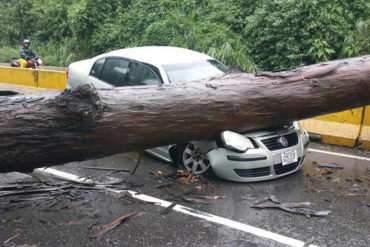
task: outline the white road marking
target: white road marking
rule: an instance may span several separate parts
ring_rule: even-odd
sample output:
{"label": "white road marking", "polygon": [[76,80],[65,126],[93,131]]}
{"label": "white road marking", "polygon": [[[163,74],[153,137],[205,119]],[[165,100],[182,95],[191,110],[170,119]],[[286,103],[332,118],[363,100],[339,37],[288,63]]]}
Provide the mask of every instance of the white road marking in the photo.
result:
{"label": "white road marking", "polygon": [[[187,207],[177,204],[173,209],[173,210],[181,213],[225,226],[245,232],[251,234],[264,238],[272,240],[290,246],[299,247],[303,247],[305,243],[302,241],[298,240],[278,234],[239,222],[225,218]],[[45,175],[70,181],[83,182],[93,182],[92,180],[83,178],[76,175],[50,168],[38,168],[33,172]],[[127,190],[115,190],[110,188],[106,188],[100,185],[100,186],[105,188],[106,190],[115,194],[119,194],[123,192],[128,192],[135,198],[146,202],[150,202],[162,207],[169,207],[172,203],[167,201],[146,195],[137,193],[138,192]],[[313,245],[308,245],[311,247],[317,247],[319,246]]]}
{"label": "white road marking", "polygon": [[370,161],[370,158],[360,156],[350,155],[342,153],[328,151],[316,149],[309,148],[308,151],[314,152],[327,154],[343,157],[356,159],[361,160]]}

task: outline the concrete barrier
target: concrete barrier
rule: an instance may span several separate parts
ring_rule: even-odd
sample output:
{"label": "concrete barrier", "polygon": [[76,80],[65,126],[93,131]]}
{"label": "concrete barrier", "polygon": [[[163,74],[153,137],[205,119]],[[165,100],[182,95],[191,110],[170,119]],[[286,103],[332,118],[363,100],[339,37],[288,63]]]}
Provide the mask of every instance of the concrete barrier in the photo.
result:
{"label": "concrete barrier", "polygon": [[361,127],[359,139],[359,146],[360,148],[369,149],[370,151],[370,106],[366,106],[364,109],[363,120]]}
{"label": "concrete barrier", "polygon": [[301,121],[301,125],[310,133],[319,134],[321,137],[322,142],[344,146],[354,147],[359,136],[363,115],[363,107],[332,114],[329,114]]}
{"label": "concrete barrier", "polygon": [[310,133],[321,135],[321,142],[342,146],[355,147],[360,147],[366,149],[370,149],[370,106],[365,107],[361,107],[349,110],[317,117],[300,121],[301,125]]}
{"label": "concrete barrier", "polygon": [[0,67],[0,83],[3,83],[17,85],[35,88],[39,88],[57,90],[64,90],[66,86],[66,73],[59,71],[40,70],[30,69],[14,68],[6,67]]}

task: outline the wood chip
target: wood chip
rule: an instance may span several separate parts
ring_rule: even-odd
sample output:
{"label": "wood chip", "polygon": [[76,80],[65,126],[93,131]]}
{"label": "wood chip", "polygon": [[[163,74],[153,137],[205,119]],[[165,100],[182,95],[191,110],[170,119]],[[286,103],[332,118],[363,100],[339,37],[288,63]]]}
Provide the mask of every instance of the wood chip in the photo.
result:
{"label": "wood chip", "polygon": [[216,199],[226,198],[223,196],[203,196],[199,195],[201,196],[195,196],[196,198],[209,199],[218,200]]}
{"label": "wood chip", "polygon": [[331,168],[327,168],[325,167],[321,169],[320,172],[319,176],[325,175],[331,173],[333,173],[333,169]]}
{"label": "wood chip", "polygon": [[[252,208],[265,209],[278,209],[292,213],[305,215],[306,217],[310,217],[311,215],[320,217],[328,215],[331,211],[316,211],[303,207],[309,206],[312,204],[310,202],[292,203],[285,203],[275,202],[269,197],[267,197],[263,199],[258,201],[253,205],[251,206]],[[261,204],[269,201],[275,203],[273,204]]]}
{"label": "wood chip", "polygon": [[90,229],[92,229],[95,224],[93,221],[91,222],[90,222],[87,228]]}
{"label": "wood chip", "polygon": [[316,237],[312,237],[312,238],[305,242],[303,246],[304,247],[308,247],[314,242],[315,238]]}
{"label": "wood chip", "polygon": [[113,229],[119,225],[123,222],[134,216],[144,213],[142,212],[134,212],[120,217],[106,225],[102,226],[102,228],[96,233],[90,236],[90,239],[92,239],[96,238]]}
{"label": "wood chip", "polygon": [[159,215],[165,215],[171,212],[172,210],[176,205],[176,203],[173,203],[171,204],[163,210],[160,211]]}
{"label": "wood chip", "polygon": [[7,244],[20,236],[20,233],[18,233],[8,239],[4,241],[4,244]]}
{"label": "wood chip", "polygon": [[84,169],[102,170],[110,171],[125,172],[130,172],[130,170],[128,169],[113,168],[105,167],[95,167],[87,166],[83,166]]}
{"label": "wood chip", "polygon": [[196,198],[187,197],[183,197],[184,200],[188,202],[194,203],[198,203],[209,204],[209,202]]}

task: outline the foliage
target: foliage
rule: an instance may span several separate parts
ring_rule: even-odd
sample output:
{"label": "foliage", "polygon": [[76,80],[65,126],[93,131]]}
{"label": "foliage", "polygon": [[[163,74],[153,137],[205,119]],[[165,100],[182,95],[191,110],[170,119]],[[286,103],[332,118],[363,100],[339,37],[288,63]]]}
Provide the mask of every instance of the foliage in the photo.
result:
{"label": "foliage", "polygon": [[344,0],[307,0],[303,1],[291,0],[273,0],[269,1],[263,1],[261,8],[258,8],[253,15],[246,17],[247,24],[244,33],[246,39],[251,46],[251,55],[255,62],[261,67],[267,69],[278,69],[332,59],[338,58],[342,50],[344,41],[351,28],[351,23],[344,17],[348,15],[348,3]]}
{"label": "foliage", "polygon": [[317,62],[322,61],[328,61],[331,54],[335,53],[334,49],[331,49],[329,45],[325,40],[315,39],[312,44],[311,47],[308,52],[309,52]]}
{"label": "foliage", "polygon": [[[137,0],[118,14],[119,18],[103,25],[92,37],[92,42],[96,49],[102,52],[108,50],[141,45],[164,45],[179,46],[207,53],[210,48],[221,49],[223,44],[228,43],[233,46],[233,56],[235,57],[237,53],[243,52],[247,50],[246,45],[242,43],[240,34],[233,32],[232,28],[236,20],[235,14],[237,11],[236,6],[232,5],[230,1],[215,0],[211,1],[202,0],[198,1],[192,0],[183,1],[165,0],[156,1],[148,0]],[[248,61],[248,64],[240,64],[244,67],[250,66],[251,61],[247,59],[229,59],[230,65],[237,62]],[[247,56],[246,52],[243,56]]]}
{"label": "foliage", "polygon": [[1,39],[9,44],[12,42],[17,41],[23,39],[33,31],[33,26],[36,20],[34,15],[31,14],[32,4],[33,6],[33,1],[23,0],[12,0],[6,1],[2,0],[4,1],[0,1],[0,24],[1,22],[0,35]]}
{"label": "foliage", "polygon": [[357,22],[356,28],[357,28],[355,33],[354,36],[354,43],[359,49],[359,53],[362,54],[370,54],[370,18],[365,21],[361,20]]}
{"label": "foliage", "polygon": [[236,65],[241,67],[244,71],[251,72],[249,73],[255,72],[255,65],[247,55],[246,56],[247,52],[236,50],[232,47],[230,43],[226,42],[219,48],[211,47],[208,52],[207,54],[226,64]]}
{"label": "foliage", "polygon": [[351,33],[349,35],[346,40],[346,45],[343,50],[343,55],[347,57],[351,57],[360,55],[361,54],[370,54],[370,18],[367,20],[360,20],[357,22],[355,30]]}
{"label": "foliage", "polygon": [[277,69],[350,56],[356,56],[369,52],[370,1],[365,0],[195,0],[14,0],[0,0],[0,59],[8,63],[10,56],[18,56],[22,40],[28,38],[32,40],[32,49],[43,57],[46,65],[66,66],[71,62],[112,50],[127,47],[147,45],[167,45],[184,47],[210,54],[229,66],[238,65],[249,71],[253,71],[255,64],[261,69]]}
{"label": "foliage", "polygon": [[17,56],[18,53],[19,55],[19,49],[14,48],[7,46],[2,46],[4,47],[0,47],[0,61],[10,63],[10,59]]}
{"label": "foliage", "polygon": [[51,41],[47,43],[37,43],[33,48],[36,54],[42,57],[44,65],[50,65],[63,67],[68,66],[71,62],[83,59],[89,55],[75,49],[72,47],[79,47],[80,44],[76,44],[76,41],[72,39],[69,39],[59,44],[55,43],[56,42]]}
{"label": "foliage", "polygon": [[[42,42],[57,41],[62,41],[66,37],[71,36],[71,30],[67,15],[69,7],[72,4],[73,0],[39,0],[33,4],[30,14],[35,16],[38,19],[35,25],[28,35],[28,33],[25,35],[28,36],[37,37],[38,40]],[[31,26],[26,25],[27,29]]]}

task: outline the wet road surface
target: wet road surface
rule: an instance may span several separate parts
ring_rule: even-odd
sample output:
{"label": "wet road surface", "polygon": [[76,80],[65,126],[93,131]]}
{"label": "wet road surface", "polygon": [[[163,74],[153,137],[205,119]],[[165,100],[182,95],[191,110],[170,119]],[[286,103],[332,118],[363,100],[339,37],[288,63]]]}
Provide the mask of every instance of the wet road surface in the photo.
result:
{"label": "wet road surface", "polygon": [[[186,180],[187,177],[176,177],[176,167],[145,154],[134,176],[124,172],[120,172],[86,169],[87,166],[133,169],[138,157],[137,153],[120,154],[102,159],[68,164],[51,168],[96,181],[114,181],[118,179],[125,180],[124,184],[111,186],[116,192],[105,189],[95,190],[84,190],[72,189],[67,193],[59,190],[60,196],[49,200],[42,199],[18,204],[19,196],[5,197],[0,195],[0,245],[9,246],[176,246],[301,246],[310,239],[315,246],[370,246],[370,152],[317,144],[312,146],[301,171],[276,180],[254,183],[238,183],[220,180],[212,175]],[[308,217],[279,210],[275,208],[263,209],[250,208],[258,201],[269,196],[282,202],[309,202],[313,204],[308,208],[316,211],[331,210],[330,215],[323,217]],[[143,212],[144,214],[133,217],[112,230],[94,239],[89,238],[103,226],[122,216],[134,212]],[[165,213],[164,208],[144,200],[136,199],[122,192],[123,187],[139,193],[137,197],[149,196],[164,200],[163,205],[178,204],[172,209]],[[11,182],[18,183],[35,179],[27,174],[10,173],[0,175],[1,184]],[[345,169],[324,170],[312,165],[313,162],[320,163],[337,163]],[[35,171],[33,175],[44,181],[49,180],[51,184],[58,182],[47,175]],[[204,196],[221,196],[217,200],[204,198]],[[192,209],[188,215],[182,206]],[[340,153],[340,156],[327,153],[322,152]],[[36,195],[24,195],[31,198]]]}

